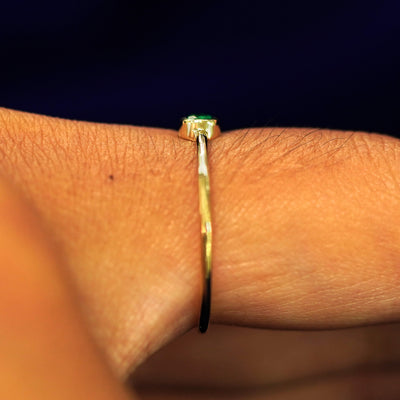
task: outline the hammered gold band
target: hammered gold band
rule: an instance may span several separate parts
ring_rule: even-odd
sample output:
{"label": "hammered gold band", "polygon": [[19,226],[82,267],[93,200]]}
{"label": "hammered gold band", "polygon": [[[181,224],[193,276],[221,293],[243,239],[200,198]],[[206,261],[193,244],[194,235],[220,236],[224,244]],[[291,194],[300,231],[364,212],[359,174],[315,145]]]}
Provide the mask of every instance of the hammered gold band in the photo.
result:
{"label": "hammered gold band", "polygon": [[209,116],[204,115],[198,116],[192,115],[182,120],[182,125],[178,133],[180,138],[197,142],[199,191],[199,209],[201,220],[201,255],[202,267],[204,275],[201,308],[199,322],[199,332],[204,333],[207,331],[209,323],[211,310],[211,289],[212,267],[212,222],[210,196],[209,172],[207,152],[207,141],[218,137],[221,133],[219,126],[217,124],[217,120]]}

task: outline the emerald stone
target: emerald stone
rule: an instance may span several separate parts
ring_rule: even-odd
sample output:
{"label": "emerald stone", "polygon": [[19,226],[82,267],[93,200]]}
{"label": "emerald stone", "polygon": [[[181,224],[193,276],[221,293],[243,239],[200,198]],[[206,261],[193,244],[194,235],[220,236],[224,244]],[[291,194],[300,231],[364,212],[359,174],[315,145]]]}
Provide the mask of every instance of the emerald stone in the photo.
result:
{"label": "emerald stone", "polygon": [[191,115],[187,118],[193,119],[197,119],[208,120],[215,119],[210,115]]}

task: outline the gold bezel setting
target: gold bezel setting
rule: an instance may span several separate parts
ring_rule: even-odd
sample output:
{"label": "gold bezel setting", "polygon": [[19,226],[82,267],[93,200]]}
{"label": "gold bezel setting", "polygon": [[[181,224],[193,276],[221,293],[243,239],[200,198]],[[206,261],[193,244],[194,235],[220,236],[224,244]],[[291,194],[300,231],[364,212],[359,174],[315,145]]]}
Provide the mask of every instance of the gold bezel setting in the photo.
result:
{"label": "gold bezel setting", "polygon": [[210,140],[220,136],[221,132],[219,127],[217,123],[217,119],[212,118],[211,116],[205,115],[192,115],[183,119],[181,128],[179,130],[178,135],[179,137],[187,140],[196,141],[199,134],[203,135]]}

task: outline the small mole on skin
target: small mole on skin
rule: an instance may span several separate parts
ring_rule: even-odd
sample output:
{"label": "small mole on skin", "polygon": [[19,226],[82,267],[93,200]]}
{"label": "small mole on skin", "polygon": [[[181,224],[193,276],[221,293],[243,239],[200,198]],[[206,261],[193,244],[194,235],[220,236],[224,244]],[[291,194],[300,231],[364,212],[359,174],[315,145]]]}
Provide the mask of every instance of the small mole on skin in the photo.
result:
{"label": "small mole on skin", "polygon": [[114,176],[113,175],[109,175],[109,179],[112,180],[114,180]]}

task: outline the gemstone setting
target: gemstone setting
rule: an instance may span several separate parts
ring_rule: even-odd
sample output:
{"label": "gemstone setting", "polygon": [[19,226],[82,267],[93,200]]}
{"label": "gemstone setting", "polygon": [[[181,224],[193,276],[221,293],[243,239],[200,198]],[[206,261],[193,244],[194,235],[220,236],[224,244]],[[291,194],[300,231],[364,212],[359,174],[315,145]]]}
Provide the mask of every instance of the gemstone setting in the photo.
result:
{"label": "gemstone setting", "polygon": [[183,119],[181,128],[178,133],[179,137],[187,140],[196,141],[198,136],[201,134],[205,136],[209,140],[213,139],[219,136],[221,132],[216,119],[210,115],[204,114],[199,115],[191,115]]}

